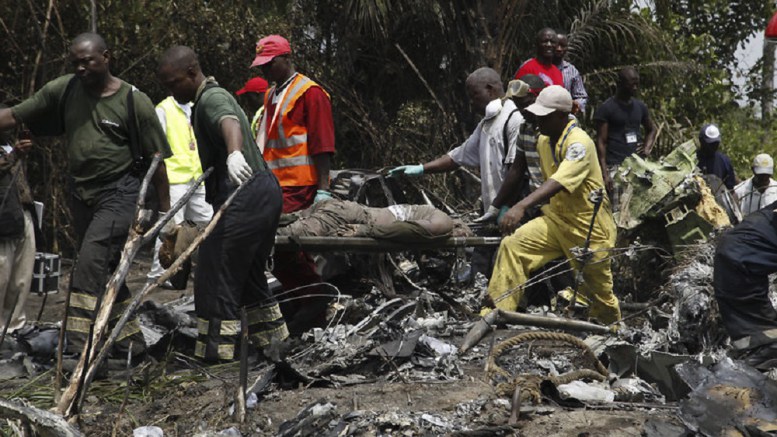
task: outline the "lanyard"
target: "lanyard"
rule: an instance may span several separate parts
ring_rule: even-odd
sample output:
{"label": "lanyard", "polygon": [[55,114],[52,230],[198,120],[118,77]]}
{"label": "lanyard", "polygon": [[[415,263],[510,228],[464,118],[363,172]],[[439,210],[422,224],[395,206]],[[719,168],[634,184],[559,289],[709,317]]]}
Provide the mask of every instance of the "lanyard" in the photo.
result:
{"label": "lanyard", "polygon": [[[272,120],[269,120],[269,128],[267,124],[267,112],[266,107],[260,119],[256,142],[257,146],[262,154],[263,154],[267,141],[267,132],[275,128],[281,106],[290,87],[291,81],[296,77],[298,73],[294,73],[288,80],[281,85],[281,93],[275,105]],[[268,98],[268,102],[271,102],[277,94],[278,87],[276,86],[273,90],[273,95]]]}
{"label": "lanyard", "polygon": [[560,161],[564,159],[561,156],[561,152],[563,149],[563,145],[565,142],[572,129],[578,126],[574,120],[568,125],[564,134],[560,141],[557,145],[560,145],[558,152],[558,158],[556,152],[556,146],[552,146],[553,148],[551,151],[556,166],[560,166]]}

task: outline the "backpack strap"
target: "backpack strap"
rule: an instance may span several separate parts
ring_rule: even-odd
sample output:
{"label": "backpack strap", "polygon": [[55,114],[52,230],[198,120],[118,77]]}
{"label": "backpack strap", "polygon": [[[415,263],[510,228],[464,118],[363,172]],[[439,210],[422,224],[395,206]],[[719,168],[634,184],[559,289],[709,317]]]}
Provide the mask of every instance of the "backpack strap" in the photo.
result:
{"label": "backpack strap", "polygon": [[513,109],[508,116],[506,121],[503,127],[503,142],[504,152],[503,156],[502,165],[505,165],[509,150],[510,146],[508,139],[508,131],[509,123],[512,117],[515,113],[519,111],[519,109]]}
{"label": "backpack strap", "polygon": [[137,121],[135,113],[134,99],[133,94],[138,89],[130,84],[131,88],[127,95],[127,106],[129,122],[128,125],[128,133],[130,145],[130,149],[133,157],[133,163],[131,170],[134,174],[139,175],[145,170],[146,162],[140,150],[139,138]]}
{"label": "backpack strap", "polygon": [[197,99],[193,102],[192,109],[192,125],[198,124],[195,121],[198,117],[199,102],[208,90],[219,87],[219,84],[216,82],[211,80],[206,82],[204,86]]}
{"label": "backpack strap", "polygon": [[74,75],[69,81],[61,98],[59,101],[59,105],[60,123],[61,132],[65,132],[65,114],[66,102],[69,96],[72,92],[78,78]]}

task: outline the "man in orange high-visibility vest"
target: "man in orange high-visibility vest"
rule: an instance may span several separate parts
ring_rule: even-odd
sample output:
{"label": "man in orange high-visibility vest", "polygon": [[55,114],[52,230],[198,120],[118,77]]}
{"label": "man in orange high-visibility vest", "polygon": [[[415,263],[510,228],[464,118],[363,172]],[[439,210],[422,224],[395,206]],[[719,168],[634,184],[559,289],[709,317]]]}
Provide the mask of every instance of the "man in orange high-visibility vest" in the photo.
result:
{"label": "man in orange high-visibility vest", "polygon": [[[289,41],[278,35],[270,35],[258,41],[256,48],[256,56],[250,67],[259,66],[265,79],[275,84],[265,93],[264,112],[260,124],[257,144],[263,152],[263,156],[268,166],[279,180],[283,193],[283,212],[288,213],[307,208],[315,202],[330,198],[329,185],[329,174],[331,157],[335,151],[332,112],[329,96],[323,88],[306,76],[296,72],[290,59],[291,51]],[[322,281],[310,256],[302,252],[276,253],[273,273],[287,290]],[[323,317],[323,302],[305,302],[288,326],[293,333],[306,329],[317,318]],[[301,294],[317,293],[315,289],[302,289]],[[283,308],[291,317],[297,308]]]}
{"label": "man in orange high-visibility vest", "polygon": [[261,68],[264,77],[275,84],[265,94],[265,111],[261,122],[264,126],[265,138],[258,144],[268,165],[280,182],[284,195],[284,214],[306,208],[316,201],[331,197],[329,191],[329,173],[331,156],[334,152],[334,130],[329,96],[319,85],[306,76],[296,72],[289,58],[291,51],[288,41],[279,35],[270,35],[257,42],[257,55],[251,66]]}

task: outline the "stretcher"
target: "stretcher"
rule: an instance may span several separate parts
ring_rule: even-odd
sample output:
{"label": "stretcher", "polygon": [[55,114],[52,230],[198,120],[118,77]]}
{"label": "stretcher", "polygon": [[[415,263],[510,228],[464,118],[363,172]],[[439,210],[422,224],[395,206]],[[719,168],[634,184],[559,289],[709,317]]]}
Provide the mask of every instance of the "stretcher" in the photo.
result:
{"label": "stretcher", "polygon": [[501,237],[450,237],[446,239],[423,241],[416,243],[397,242],[388,240],[365,237],[340,237],[336,236],[330,237],[296,236],[275,236],[275,251],[296,251],[301,250],[315,252],[340,251],[353,252],[399,252],[411,250],[446,249],[453,249],[467,247],[498,247],[501,241]]}

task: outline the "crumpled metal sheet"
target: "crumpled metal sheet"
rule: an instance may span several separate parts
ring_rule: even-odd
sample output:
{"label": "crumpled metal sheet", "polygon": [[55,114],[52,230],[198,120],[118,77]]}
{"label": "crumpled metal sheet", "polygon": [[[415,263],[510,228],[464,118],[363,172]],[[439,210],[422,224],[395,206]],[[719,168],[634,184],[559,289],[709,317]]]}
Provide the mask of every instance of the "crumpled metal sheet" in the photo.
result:
{"label": "crumpled metal sheet", "polygon": [[[637,346],[622,340],[600,336],[589,336],[585,341],[592,349],[597,356],[603,355],[607,357],[609,371],[621,378],[630,375],[635,375],[656,386],[660,392],[667,400],[672,401],[683,398],[691,389],[677,373],[675,369],[676,365],[688,362],[700,362],[708,366],[717,360],[713,354],[695,356],[684,354],[678,354],[656,350],[639,350]],[[654,401],[661,402],[656,397]]]}
{"label": "crumpled metal sheet", "polygon": [[644,423],[643,434],[644,437],[686,437],[687,434],[685,426],[677,425],[660,419],[650,418]]}
{"label": "crumpled metal sheet", "polygon": [[324,430],[328,428],[329,422],[333,420],[336,416],[336,408],[334,404],[325,401],[322,399],[309,405],[304,409],[294,418],[281,424],[277,434],[280,437],[285,437],[309,435],[322,435]]}
{"label": "crumpled metal sheet", "polygon": [[677,366],[678,373],[691,387],[696,387],[691,393],[688,399],[680,402],[680,418],[688,428],[705,436],[738,436],[763,435],[767,433],[777,433],[777,382],[771,381],[761,373],[741,362],[725,359],[709,369],[692,362]]}
{"label": "crumpled metal sheet", "polygon": [[46,362],[53,358],[58,345],[59,325],[42,326],[40,327],[29,325],[15,333],[16,339],[18,343],[19,350],[34,358],[37,362]]}
{"label": "crumpled metal sheet", "polygon": [[660,212],[668,206],[680,199],[673,199],[674,190],[682,185],[688,175],[694,172],[697,162],[695,153],[696,147],[694,141],[688,141],[676,147],[671,153],[657,161],[651,160],[645,160],[635,154],[625,159],[619,168],[614,179],[615,184],[624,189],[621,196],[620,211],[615,216],[617,227],[625,229],[633,229],[640,225],[644,219],[657,217]]}
{"label": "crumpled metal sheet", "polygon": [[0,381],[23,377],[36,374],[36,372],[32,366],[31,359],[23,353],[16,353],[12,358],[0,360]]}
{"label": "crumpled metal sheet", "polygon": [[722,344],[727,336],[720,320],[712,286],[713,260],[715,247],[712,243],[695,245],[692,258],[672,274],[667,285],[667,291],[673,295],[675,303],[674,309],[667,332],[668,338],[673,346],[672,352],[688,354],[700,353]]}

